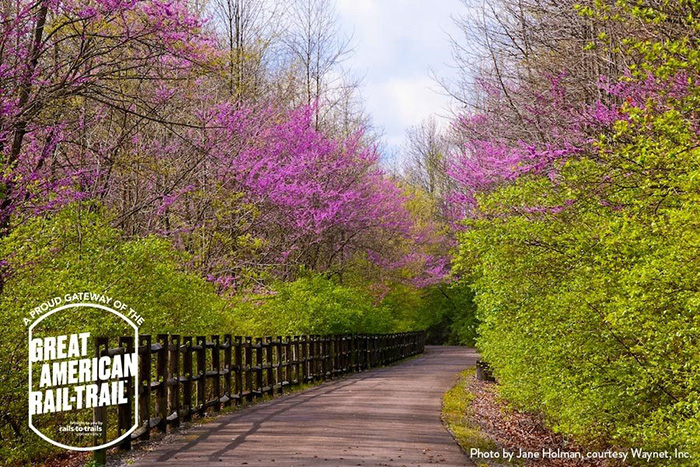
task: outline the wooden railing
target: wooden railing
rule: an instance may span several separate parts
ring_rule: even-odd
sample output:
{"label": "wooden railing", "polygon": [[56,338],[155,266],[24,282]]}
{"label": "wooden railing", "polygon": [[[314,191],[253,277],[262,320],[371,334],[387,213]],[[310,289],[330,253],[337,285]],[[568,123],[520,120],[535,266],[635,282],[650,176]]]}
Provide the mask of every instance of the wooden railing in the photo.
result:
{"label": "wooden railing", "polygon": [[[275,396],[296,385],[326,380],[349,373],[364,371],[391,363],[424,352],[425,332],[418,332],[375,335],[317,335],[269,338],[257,338],[226,335],[188,337],[160,334],[153,338],[149,335],[141,335],[138,342],[139,364],[138,393],[139,427],[121,442],[120,448],[130,450],[132,441],[149,439],[152,430],[165,432],[194,417],[266,396]],[[96,355],[115,355],[134,351],[134,337],[123,337],[118,340],[118,347],[110,348],[108,338],[99,338],[96,342]],[[118,406],[118,429],[120,435],[132,427],[132,399],[127,403]],[[96,419],[106,421],[106,412],[95,412]],[[133,385],[126,393],[133,394]]]}

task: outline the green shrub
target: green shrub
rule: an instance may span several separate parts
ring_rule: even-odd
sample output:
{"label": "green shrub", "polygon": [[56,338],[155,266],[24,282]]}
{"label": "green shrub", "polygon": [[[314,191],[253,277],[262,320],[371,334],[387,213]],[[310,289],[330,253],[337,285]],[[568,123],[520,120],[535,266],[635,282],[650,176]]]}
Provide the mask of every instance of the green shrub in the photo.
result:
{"label": "green shrub", "polygon": [[[653,450],[685,450],[700,456],[700,260],[700,156],[694,132],[682,113],[674,109],[659,112],[630,109],[630,117],[612,136],[602,137],[595,153],[567,163],[555,183],[544,177],[530,177],[480,198],[481,217],[468,222],[469,229],[460,236],[460,253],[456,262],[461,273],[469,275],[476,294],[480,322],[478,343],[485,359],[493,365],[505,396],[523,408],[543,411],[559,429],[590,442],[642,447]],[[553,205],[566,205],[565,200],[577,200],[561,212],[536,215],[514,211],[510,207],[536,205],[544,200]],[[594,180],[611,180],[609,189],[590,190]]]}
{"label": "green shrub", "polygon": [[271,293],[239,298],[236,303],[234,315],[237,325],[249,335],[261,336],[266,335],[318,334],[349,333],[375,333],[390,332],[393,328],[392,318],[387,308],[380,306],[372,296],[358,288],[341,285],[319,274],[308,274],[292,282],[275,284]]}
{"label": "green shrub", "polygon": [[473,299],[473,293],[469,287],[463,284],[438,284],[420,289],[407,286],[396,286],[387,295],[382,302],[384,306],[389,307],[397,323],[395,327],[402,330],[427,329],[427,343],[434,345],[462,345],[473,346],[475,342],[477,329],[476,309]]}
{"label": "green shrub", "polygon": [[[0,461],[22,464],[39,458],[56,449],[28,432],[26,415],[27,399],[27,332],[22,320],[34,306],[54,297],[76,292],[99,292],[125,302],[146,319],[140,330],[142,334],[167,332],[188,334],[217,333],[224,329],[234,329],[226,303],[217,295],[213,286],[195,274],[184,270],[181,265],[186,256],[175,251],[168,241],[154,236],[130,240],[123,239],[120,231],[106,225],[95,208],[88,210],[76,205],[50,216],[32,218],[0,240],[0,254],[7,259],[9,272],[0,301],[0,326],[6,331],[0,344],[0,372],[3,376],[3,383],[0,387],[0,405],[3,413],[0,427]],[[73,317],[56,320],[52,325],[67,333],[73,329],[102,334],[109,332],[104,323]]]}

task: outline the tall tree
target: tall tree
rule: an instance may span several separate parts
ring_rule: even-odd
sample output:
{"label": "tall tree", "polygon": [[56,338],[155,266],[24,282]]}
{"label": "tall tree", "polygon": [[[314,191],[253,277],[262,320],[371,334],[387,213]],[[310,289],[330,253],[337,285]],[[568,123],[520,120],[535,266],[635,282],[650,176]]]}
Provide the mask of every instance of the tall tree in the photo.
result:
{"label": "tall tree", "polygon": [[327,104],[326,100],[336,99],[332,93],[343,84],[342,79],[338,74],[333,73],[347,56],[351,53],[350,39],[342,36],[334,3],[323,0],[295,0],[294,4],[290,11],[290,24],[285,43],[298,64],[302,87],[301,93],[303,101],[309,106],[317,104],[314,119],[314,124],[317,129],[321,123],[321,109]]}

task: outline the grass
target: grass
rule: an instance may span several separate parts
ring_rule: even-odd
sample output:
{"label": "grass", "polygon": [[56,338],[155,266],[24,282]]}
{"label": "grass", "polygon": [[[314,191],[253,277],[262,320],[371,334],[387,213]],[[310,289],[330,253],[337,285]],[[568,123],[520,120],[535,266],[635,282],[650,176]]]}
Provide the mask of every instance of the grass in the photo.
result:
{"label": "grass", "polygon": [[497,445],[483,433],[481,429],[472,421],[472,413],[470,407],[470,403],[474,398],[474,394],[467,389],[467,381],[473,376],[476,371],[472,368],[460,373],[459,380],[456,385],[449,390],[443,395],[442,402],[442,421],[463,450],[468,453],[471,448],[478,448],[484,451],[494,451],[499,449]]}

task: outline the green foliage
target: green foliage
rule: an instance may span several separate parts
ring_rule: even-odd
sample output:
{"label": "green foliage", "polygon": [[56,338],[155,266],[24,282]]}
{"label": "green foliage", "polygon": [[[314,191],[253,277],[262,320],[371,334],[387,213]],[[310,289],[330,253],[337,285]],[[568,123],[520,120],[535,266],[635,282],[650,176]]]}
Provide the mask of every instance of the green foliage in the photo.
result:
{"label": "green foliage", "polygon": [[476,331],[476,322],[470,289],[458,286],[437,285],[420,290],[406,285],[395,284],[382,299],[377,298],[356,281],[353,285],[344,284],[320,274],[306,272],[296,281],[275,283],[271,292],[254,296],[235,297],[233,318],[238,329],[248,335],[272,335],[399,332],[423,329],[428,329],[433,342],[440,344],[460,344],[473,345]]}
{"label": "green foliage", "polygon": [[397,323],[395,327],[402,330],[419,329],[427,329],[427,343],[435,345],[461,345],[474,346],[478,322],[476,318],[476,308],[473,301],[473,294],[470,288],[462,284],[437,284],[423,289],[417,289],[405,286],[397,286],[387,294],[382,303],[389,308]]}
{"label": "green foliage", "polygon": [[235,306],[234,319],[238,327],[249,335],[329,334],[334,333],[375,333],[390,332],[393,328],[392,318],[387,308],[379,305],[368,293],[358,288],[341,285],[319,274],[306,274],[292,282],[275,284],[273,293],[244,297],[238,300]]}
{"label": "green foliage", "polygon": [[[611,135],[602,136],[594,151],[579,159],[569,161],[554,182],[544,177],[527,177],[480,198],[481,217],[468,222],[469,230],[461,235],[457,265],[475,287],[481,323],[479,345],[485,359],[492,363],[505,396],[525,409],[543,411],[559,429],[588,441],[657,449],[679,448],[700,457],[700,286],[698,250],[700,246],[700,152],[691,120],[698,89],[678,101],[669,99],[664,110],[653,106],[627,107],[628,120],[618,122]],[[517,207],[542,205],[544,199],[550,206],[564,206],[569,199],[575,203],[559,212],[528,212]]]}
{"label": "green foliage", "polygon": [[[106,224],[100,206],[76,204],[50,216],[31,218],[0,240],[0,256],[8,259],[8,274],[0,301],[0,323],[7,332],[0,346],[0,372],[6,376],[0,388],[0,403],[5,408],[0,433],[2,439],[22,440],[0,444],[0,458],[5,462],[23,464],[50,454],[55,449],[28,432],[26,419],[27,335],[22,320],[32,308],[51,298],[77,292],[103,293],[126,303],[146,319],[139,331],[143,334],[173,333],[196,335],[229,333],[254,336],[299,334],[376,333],[417,329],[430,322],[435,292],[424,295],[410,287],[401,288],[382,302],[358,281],[352,285],[344,285],[317,273],[306,272],[293,282],[274,284],[273,290],[264,294],[223,297],[217,294],[216,286],[182,267],[192,261],[188,255],[177,251],[167,240],[154,236],[126,239],[121,231]],[[86,314],[72,314],[48,319],[51,327],[64,333],[90,331],[95,335],[124,335],[123,329],[116,329],[117,323]]]}
{"label": "green foliage", "polygon": [[87,210],[75,205],[47,218],[32,218],[1,240],[2,257],[8,258],[10,274],[1,298],[3,317],[20,317],[43,300],[73,292],[89,291],[103,293],[123,301],[147,318],[140,331],[144,333],[155,332],[210,332],[221,327],[226,304],[215,292],[215,287],[197,275],[184,270],[181,266],[186,260],[186,255],[176,251],[168,241],[155,236],[124,240],[120,231],[108,226],[94,209]]}
{"label": "green foliage", "polygon": [[[94,206],[89,209],[75,205],[49,217],[36,217],[17,227],[0,241],[0,256],[7,259],[9,272],[0,301],[0,325],[5,331],[0,347],[0,371],[4,376],[0,391],[0,404],[3,408],[3,418],[0,433],[2,439],[21,439],[21,441],[0,443],[0,459],[22,465],[55,449],[28,432],[26,419],[27,337],[22,318],[27,317],[31,309],[47,299],[75,292],[93,292],[102,293],[125,302],[146,318],[140,330],[142,334],[168,332],[193,334],[218,333],[233,326],[225,302],[216,294],[214,286],[192,273],[183,270],[180,265],[186,257],[177,253],[167,241],[153,236],[125,241],[118,230],[106,225]],[[71,313],[71,319],[63,318],[52,322],[52,326],[69,334],[71,330],[90,331],[97,335],[110,334],[110,328],[105,321]]]}

